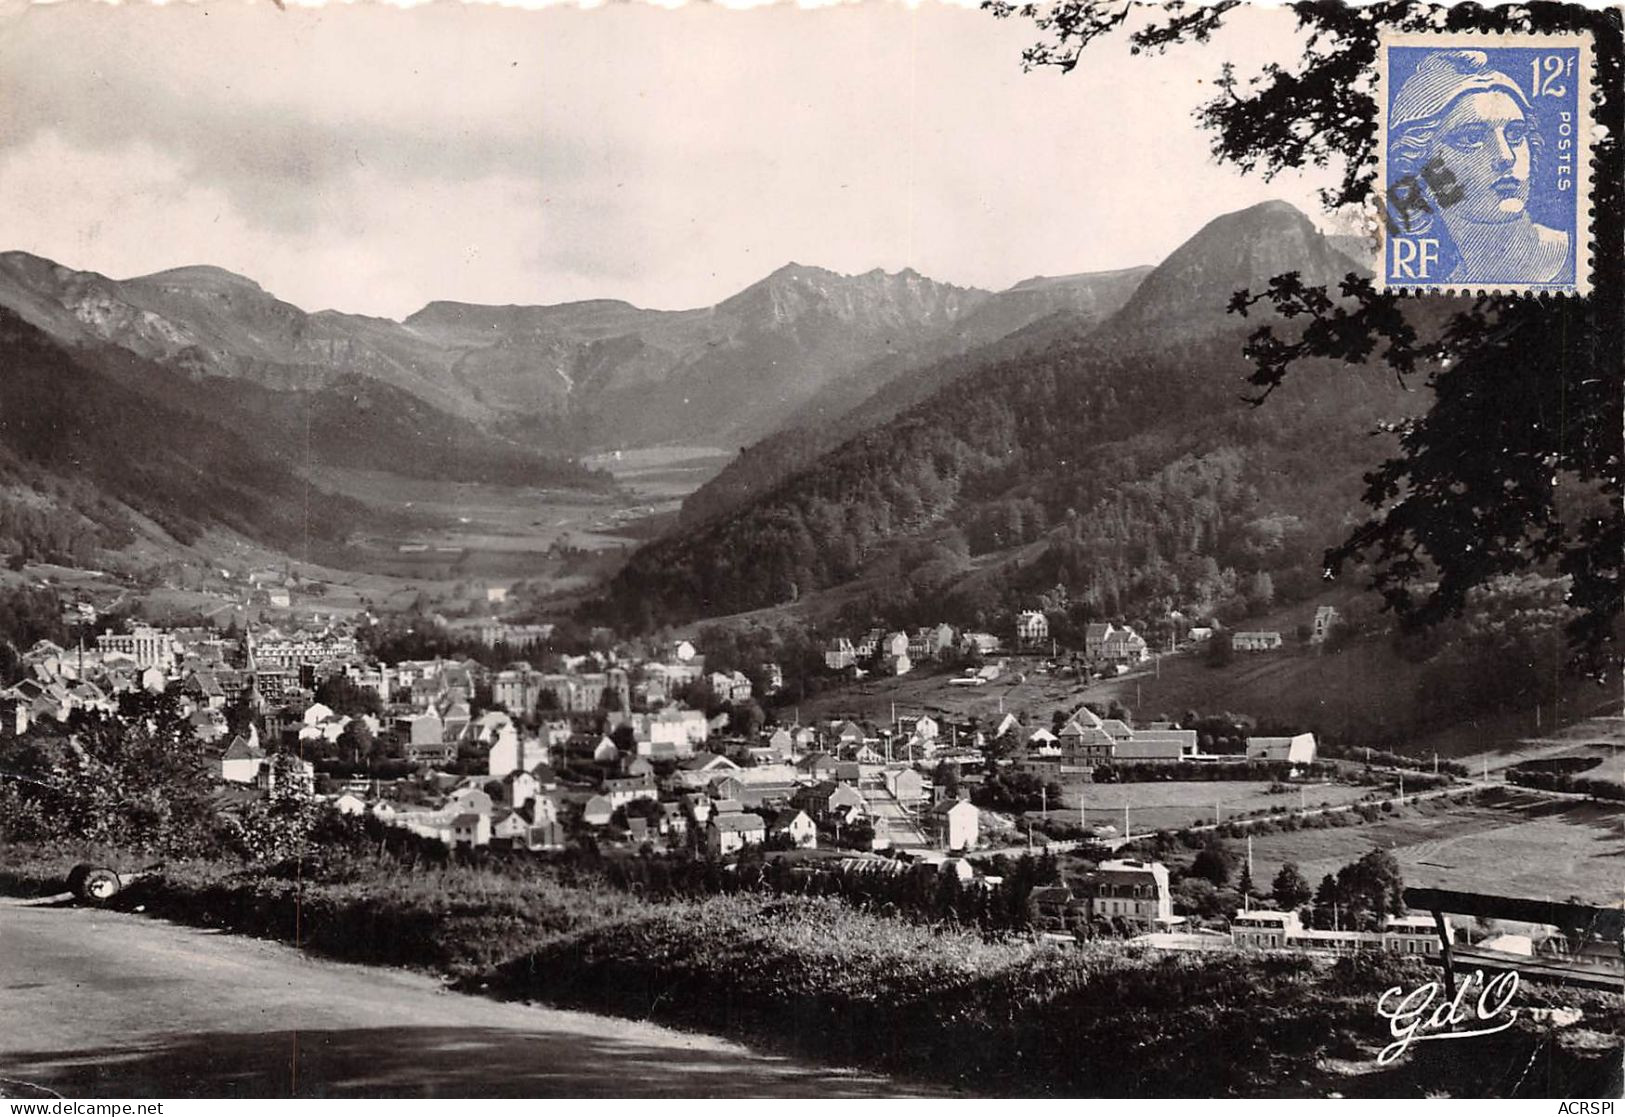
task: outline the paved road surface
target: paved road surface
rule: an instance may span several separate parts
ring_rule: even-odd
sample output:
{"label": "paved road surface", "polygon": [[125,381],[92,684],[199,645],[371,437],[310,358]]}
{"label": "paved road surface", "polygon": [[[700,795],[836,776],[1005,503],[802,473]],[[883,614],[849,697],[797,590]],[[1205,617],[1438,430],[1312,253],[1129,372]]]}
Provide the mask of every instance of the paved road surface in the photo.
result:
{"label": "paved road surface", "polygon": [[879,1076],[832,1070],[760,1054],[722,1040],[624,1020],[499,1002],[444,991],[429,977],[393,970],[339,964],[311,958],[287,946],[169,924],[139,916],[68,907],[31,907],[0,899],[0,1096],[30,1096],[30,1085],[71,1097],[498,1096],[890,1096],[921,1091]]}

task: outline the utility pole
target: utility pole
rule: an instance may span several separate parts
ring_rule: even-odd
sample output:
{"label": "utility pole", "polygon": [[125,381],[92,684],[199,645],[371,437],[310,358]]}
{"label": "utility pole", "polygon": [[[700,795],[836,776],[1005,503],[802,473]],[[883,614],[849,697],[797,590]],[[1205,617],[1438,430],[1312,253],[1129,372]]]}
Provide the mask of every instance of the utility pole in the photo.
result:
{"label": "utility pole", "polygon": [[1305,808],[1305,788],[1300,784],[1299,788],[1300,812],[1302,812]]}
{"label": "utility pole", "polygon": [[[1254,870],[1253,861],[1252,838],[1250,833],[1247,839],[1247,874],[1249,881],[1253,881]],[[1244,911],[1250,911],[1250,893],[1243,891]]]}
{"label": "utility pole", "polygon": [[1126,803],[1123,808],[1124,816],[1124,826],[1123,830],[1125,841],[1130,835],[1129,808]]}
{"label": "utility pole", "polygon": [[1043,817],[1047,821],[1047,786],[1041,786],[1041,800]]}

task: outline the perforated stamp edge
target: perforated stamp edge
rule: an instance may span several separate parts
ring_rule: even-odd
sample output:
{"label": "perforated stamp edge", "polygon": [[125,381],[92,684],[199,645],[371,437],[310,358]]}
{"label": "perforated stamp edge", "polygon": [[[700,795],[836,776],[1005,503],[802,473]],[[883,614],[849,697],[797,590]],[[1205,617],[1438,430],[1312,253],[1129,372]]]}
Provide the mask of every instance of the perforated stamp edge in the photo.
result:
{"label": "perforated stamp edge", "polygon": [[[1591,293],[1592,256],[1595,249],[1594,213],[1591,202],[1594,175],[1593,136],[1596,125],[1595,41],[1591,31],[1515,32],[1476,31],[1394,31],[1379,32],[1376,65],[1377,80],[1374,91],[1377,113],[1376,141],[1378,165],[1372,198],[1378,209],[1375,283],[1378,290],[1419,295],[1471,296],[1520,295],[1563,298],[1586,297]],[[1459,46],[1529,47],[1572,46],[1580,49],[1576,106],[1584,106],[1585,120],[1575,130],[1577,172],[1576,177],[1575,283],[1559,287],[1543,284],[1452,285],[1440,284],[1397,284],[1386,282],[1387,228],[1383,192],[1388,181],[1388,47]]]}

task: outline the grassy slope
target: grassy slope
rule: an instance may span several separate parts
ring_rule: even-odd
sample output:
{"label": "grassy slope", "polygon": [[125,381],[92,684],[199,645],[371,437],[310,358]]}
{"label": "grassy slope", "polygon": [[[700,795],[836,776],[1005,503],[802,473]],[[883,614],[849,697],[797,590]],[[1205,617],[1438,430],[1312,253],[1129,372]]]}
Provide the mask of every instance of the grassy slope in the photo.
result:
{"label": "grassy slope", "polygon": [[[1193,708],[1204,714],[1225,711],[1249,715],[1264,724],[1314,731],[1324,739],[1350,741],[1425,756],[1436,750],[1442,759],[1511,751],[1516,741],[1538,731],[1534,710],[1465,715],[1457,725],[1419,728],[1412,713],[1424,668],[1396,657],[1382,638],[1363,639],[1333,654],[1291,645],[1279,652],[1238,654],[1228,667],[1209,667],[1199,653],[1168,657],[1157,669],[1101,681],[1083,692],[1084,700],[1120,699],[1148,717],[1162,711],[1176,717]],[[1542,724],[1548,727],[1589,716],[1620,703],[1592,685],[1576,681],[1567,686],[1560,709],[1542,711]]]}
{"label": "grassy slope", "polygon": [[[1376,847],[1390,850],[1401,865],[1407,884],[1561,900],[1577,895],[1582,902],[1603,905],[1619,903],[1619,862],[1625,855],[1625,814],[1615,805],[1555,799],[1515,790],[1496,791],[1488,803],[1453,801],[1410,806],[1364,825],[1263,833],[1251,839],[1255,878],[1265,890],[1284,861],[1295,861],[1311,884]],[[1171,859],[1189,861],[1190,851],[1180,850]],[[1232,847],[1243,849],[1244,841],[1231,840]]]}

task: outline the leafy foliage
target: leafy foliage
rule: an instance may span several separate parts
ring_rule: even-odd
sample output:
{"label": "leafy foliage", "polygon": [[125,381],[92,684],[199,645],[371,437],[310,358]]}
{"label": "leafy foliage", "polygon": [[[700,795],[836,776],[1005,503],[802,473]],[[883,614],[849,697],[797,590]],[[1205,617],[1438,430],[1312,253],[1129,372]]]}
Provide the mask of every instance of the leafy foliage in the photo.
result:
{"label": "leafy foliage", "polygon": [[[1400,451],[1366,475],[1367,521],[1326,553],[1330,570],[1362,557],[1375,564],[1377,586],[1404,623],[1421,627],[1464,612],[1472,589],[1497,576],[1550,565],[1571,578],[1569,637],[1580,661],[1595,671],[1614,661],[1625,537],[1619,433],[1625,416],[1621,316],[1622,163],[1621,12],[1550,3],[1496,7],[1389,0],[1362,6],[1303,0],[1291,5],[1306,35],[1297,65],[1272,64],[1245,86],[1228,65],[1221,72],[1218,95],[1201,111],[1219,157],[1266,176],[1293,167],[1341,165],[1342,183],[1325,195],[1328,205],[1373,203],[1377,110],[1369,80],[1380,31],[1591,31],[1595,38],[1601,135],[1593,150],[1595,228],[1591,295],[1585,298],[1486,297],[1428,301],[1452,315],[1436,326],[1401,294],[1379,292],[1366,278],[1350,274],[1334,293],[1289,274],[1275,279],[1263,292],[1238,292],[1231,309],[1243,315],[1260,302],[1302,327],[1288,340],[1267,323],[1246,344],[1258,403],[1273,395],[1296,366],[1321,358],[1363,364],[1374,352],[1401,380],[1421,379],[1434,400],[1427,414],[1397,425]],[[1051,6],[984,0],[994,15],[1033,18],[1043,38],[1025,53],[1025,63],[1071,70],[1088,46],[1125,26],[1133,6],[1104,0],[1063,0]],[[1125,34],[1136,52],[1207,39],[1236,4],[1170,6]]]}
{"label": "leafy foliage", "polygon": [[65,731],[42,727],[0,744],[0,832],[9,841],[74,840],[149,852],[188,853],[211,847],[216,836],[211,781],[198,741],[172,698],[138,693],[126,696],[120,715],[76,715]]}
{"label": "leafy foliage", "polygon": [[1285,910],[1292,910],[1308,902],[1313,894],[1309,885],[1296,862],[1288,861],[1281,866],[1272,883],[1271,894],[1279,906]]}
{"label": "leafy foliage", "polygon": [[977,806],[999,811],[1012,812],[1039,811],[1044,805],[1059,811],[1062,806],[1062,788],[1054,780],[1047,783],[1038,774],[1019,766],[1012,766],[994,771],[973,790],[971,798]]}
{"label": "leafy foliage", "polygon": [[1205,844],[1197,853],[1191,868],[1191,875],[1207,881],[1217,887],[1221,888],[1228,884],[1235,870],[1238,860],[1236,852],[1221,840],[1216,839]]}

